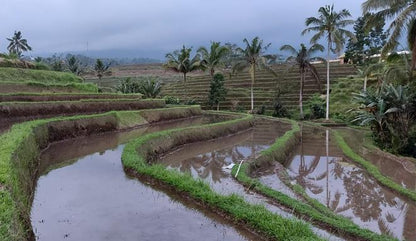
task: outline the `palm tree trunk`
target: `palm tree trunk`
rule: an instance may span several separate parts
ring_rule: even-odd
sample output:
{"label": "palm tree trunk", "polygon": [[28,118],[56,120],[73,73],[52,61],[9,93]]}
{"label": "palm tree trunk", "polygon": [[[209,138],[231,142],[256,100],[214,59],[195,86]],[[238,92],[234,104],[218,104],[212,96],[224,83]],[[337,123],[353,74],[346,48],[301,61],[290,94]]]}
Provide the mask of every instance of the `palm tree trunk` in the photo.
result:
{"label": "palm tree trunk", "polygon": [[330,80],[330,66],[329,62],[330,56],[330,41],[328,41],[327,58],[327,84],[326,89],[327,87],[326,96],[326,120],[329,120],[329,104]]}
{"label": "palm tree trunk", "polygon": [[364,86],[363,90],[366,91],[367,86],[367,82],[368,78],[369,77],[365,76],[364,81]]}
{"label": "palm tree trunk", "polygon": [[253,91],[255,78],[255,67],[253,64],[250,68],[251,80],[251,111],[253,114],[254,106],[254,95]]}
{"label": "palm tree trunk", "polygon": [[413,49],[410,51],[412,51],[412,55],[411,70],[412,75],[411,73],[412,77],[413,75],[413,70],[415,70],[416,66],[416,37],[414,40]]}
{"label": "palm tree trunk", "polygon": [[300,78],[301,76],[300,81],[300,86],[299,101],[300,115],[300,119],[303,119],[304,115],[303,114],[303,91],[304,75],[304,71],[305,70],[301,69]]}
{"label": "palm tree trunk", "polygon": [[219,102],[217,102],[217,111],[219,111]]}

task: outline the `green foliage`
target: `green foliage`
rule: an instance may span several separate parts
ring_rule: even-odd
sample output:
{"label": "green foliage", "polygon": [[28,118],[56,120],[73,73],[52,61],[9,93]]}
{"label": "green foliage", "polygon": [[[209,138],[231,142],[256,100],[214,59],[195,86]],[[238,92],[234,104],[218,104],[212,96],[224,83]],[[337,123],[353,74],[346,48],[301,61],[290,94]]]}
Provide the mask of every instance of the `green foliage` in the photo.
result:
{"label": "green foliage", "polygon": [[132,79],[131,77],[127,77],[129,78],[124,79],[116,89],[120,92],[125,94],[132,93],[141,93],[146,98],[155,98],[160,94],[161,90],[161,84],[157,80],[155,77],[146,77],[138,79]]}
{"label": "green foliage", "polygon": [[42,62],[37,62],[33,63],[35,64],[35,69],[40,70],[51,70],[51,68],[46,64]]}
{"label": "green foliage", "polygon": [[324,118],[325,116],[325,101],[321,98],[319,94],[314,94],[306,103],[306,105],[308,108],[310,110],[305,113],[305,118],[308,119],[317,119]]}
{"label": "green foliage", "polygon": [[387,34],[383,29],[385,24],[384,18],[379,18],[372,21],[371,26],[366,23],[374,17],[369,13],[366,13],[363,17],[359,17],[356,22],[354,26],[356,41],[350,40],[348,41],[347,48],[345,55],[345,60],[352,60],[353,63],[358,64],[362,64],[369,61],[368,57],[375,54],[379,54],[382,48],[386,42]]}
{"label": "green foliage", "polygon": [[38,70],[27,69],[7,68],[0,68],[0,82],[26,82],[31,81],[47,83],[78,83],[82,82],[82,79],[70,73],[63,73],[54,71]]}
{"label": "green foliage", "polygon": [[110,64],[104,64],[102,60],[101,59],[97,59],[96,62],[94,69],[99,80],[104,76],[102,75],[107,75],[111,74],[111,71],[109,71]]}
{"label": "green foliage", "polygon": [[416,149],[414,143],[410,142],[409,135],[410,128],[415,124],[415,112],[414,105],[415,97],[408,86],[398,86],[388,85],[383,87],[380,91],[369,90],[355,95],[356,101],[361,105],[360,109],[356,110],[356,118],[354,121],[362,125],[370,125],[375,141],[381,148],[389,150],[394,153],[407,154],[416,154]]}
{"label": "green foliage", "polygon": [[167,105],[168,104],[172,104],[176,105],[180,104],[180,99],[176,97],[170,96],[165,96],[164,99]]}
{"label": "green foliage", "polygon": [[186,48],[185,45],[179,50],[175,50],[174,52],[166,54],[166,58],[167,60],[164,66],[167,69],[175,71],[183,74],[183,78],[184,84],[186,81],[186,77],[187,73],[192,72],[196,70],[201,69],[201,62],[200,57],[197,53],[192,59],[191,56],[192,48]]}
{"label": "green foliage", "polygon": [[197,52],[201,55],[202,60],[201,61],[201,69],[210,71],[210,75],[213,76],[216,68],[219,68],[224,66],[224,58],[227,54],[229,50],[226,46],[221,46],[221,42],[212,42],[211,44],[210,51],[209,51],[204,47],[199,48]]}
{"label": "green foliage", "polygon": [[222,74],[218,73],[213,76],[213,77],[210,84],[210,90],[208,96],[208,102],[212,108],[214,105],[217,106],[217,110],[219,110],[219,105],[220,101],[224,101],[227,93],[227,90],[224,85],[224,77]]}
{"label": "green foliage", "polygon": [[81,75],[84,71],[83,65],[82,67],[80,63],[80,62],[75,56],[71,56],[66,59],[66,64],[69,71],[76,75]]}

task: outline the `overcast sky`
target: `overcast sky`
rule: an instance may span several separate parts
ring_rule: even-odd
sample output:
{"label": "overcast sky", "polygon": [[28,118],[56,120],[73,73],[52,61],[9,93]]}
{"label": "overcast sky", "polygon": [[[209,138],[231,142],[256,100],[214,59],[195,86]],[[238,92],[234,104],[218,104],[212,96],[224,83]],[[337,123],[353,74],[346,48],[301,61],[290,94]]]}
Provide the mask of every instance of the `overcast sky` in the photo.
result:
{"label": "overcast sky", "polygon": [[30,55],[76,51],[87,51],[87,42],[90,55],[105,55],[135,57],[148,57],[162,59],[166,53],[179,48],[184,44],[196,48],[202,45],[209,45],[210,41],[233,42],[241,45],[244,38],[251,38],[258,36],[268,43],[272,43],[271,51],[277,53],[280,46],[284,44],[291,44],[295,45],[309,41],[310,36],[301,36],[300,32],[305,28],[304,22],[306,17],[317,16],[318,7],[334,3],[337,11],[344,8],[349,9],[354,19],[361,15],[360,7],[363,0],[206,0],[120,0],[116,1],[98,0],[0,0],[0,52],[5,52],[7,44],[6,37],[10,37],[15,30],[20,30],[34,50]]}

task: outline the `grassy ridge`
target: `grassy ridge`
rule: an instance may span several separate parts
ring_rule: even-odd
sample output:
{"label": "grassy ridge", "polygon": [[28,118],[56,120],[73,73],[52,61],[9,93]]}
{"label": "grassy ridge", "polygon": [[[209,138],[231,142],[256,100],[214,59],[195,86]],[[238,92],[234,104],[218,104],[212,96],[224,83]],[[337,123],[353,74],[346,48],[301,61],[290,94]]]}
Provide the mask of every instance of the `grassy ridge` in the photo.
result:
{"label": "grassy ridge", "polygon": [[70,137],[95,133],[112,130],[131,128],[131,127],[161,120],[165,120],[169,115],[173,118],[183,118],[201,114],[201,110],[199,106],[194,106],[190,107],[181,107],[165,109],[134,111],[114,111],[102,114],[55,118],[49,119],[32,121],[14,125],[9,132],[1,136],[0,143],[0,240],[26,240],[33,236],[30,224],[30,216],[31,200],[34,190],[34,180],[38,163],[38,157],[40,150],[47,146],[48,142],[59,140]]}
{"label": "grassy ridge", "polygon": [[284,218],[269,211],[261,206],[248,204],[241,198],[235,195],[225,196],[220,195],[211,190],[209,186],[200,180],[196,180],[188,174],[183,174],[173,170],[168,170],[164,167],[160,165],[149,165],[159,154],[181,145],[192,142],[209,140],[230,134],[251,126],[252,116],[247,116],[240,119],[193,127],[175,129],[149,134],[139,138],[127,144],[123,152],[122,159],[123,165],[128,169],[143,175],[149,176],[169,185],[180,192],[184,192],[192,198],[205,204],[214,209],[218,209],[231,217],[234,221],[247,224],[252,228],[264,234],[271,239],[282,240],[320,240],[311,230],[307,224],[299,221]]}
{"label": "grassy ridge", "polygon": [[67,72],[60,72],[44,70],[25,69],[19,68],[12,68],[0,67],[0,82],[6,81],[11,82],[24,82],[33,81],[45,83],[81,83],[82,79],[74,74]]}
{"label": "grassy ridge", "polygon": [[0,81],[0,87],[3,85],[13,85],[16,89],[17,90],[12,92],[14,92],[19,91],[19,87],[32,87],[35,89],[41,89],[41,91],[39,90],[33,91],[36,92],[46,92],[51,90],[49,89],[58,89],[63,91],[61,92],[66,92],[74,90],[74,91],[85,92],[97,93],[98,89],[97,85],[89,83],[80,83],[76,82],[62,83],[48,83],[33,81],[20,82],[6,81]]}
{"label": "grassy ridge", "polygon": [[399,184],[398,184],[389,178],[381,174],[378,168],[374,165],[367,161],[351,149],[340,134],[335,130],[335,138],[338,144],[346,156],[363,167],[365,170],[381,184],[412,200],[412,201],[416,201],[416,192],[410,190],[405,188]]}
{"label": "grassy ridge", "polygon": [[[288,196],[263,184],[256,179],[250,177],[248,174],[265,163],[273,161],[284,161],[287,157],[290,150],[296,143],[296,136],[299,132],[299,126],[296,122],[292,122],[292,129],[288,131],[281,137],[277,138],[274,144],[269,148],[262,152],[262,155],[252,163],[242,165],[236,179],[251,189],[256,191],[266,196],[291,209],[299,215],[306,216],[311,220],[322,224],[328,226],[333,230],[341,234],[364,240],[395,240],[392,238],[384,235],[380,235],[362,228],[355,224],[350,220],[341,216],[337,215],[316,200],[309,197],[300,185],[291,185],[292,189],[307,200],[308,204]],[[232,174],[234,177],[239,167],[235,166],[232,170]]]}

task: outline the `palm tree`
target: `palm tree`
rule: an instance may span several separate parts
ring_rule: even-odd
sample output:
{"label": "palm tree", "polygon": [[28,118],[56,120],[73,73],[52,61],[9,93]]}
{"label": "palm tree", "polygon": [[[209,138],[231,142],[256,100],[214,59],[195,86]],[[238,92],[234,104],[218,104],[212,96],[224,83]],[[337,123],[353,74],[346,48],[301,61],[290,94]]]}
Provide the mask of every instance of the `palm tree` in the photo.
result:
{"label": "palm tree", "polygon": [[[292,45],[285,45],[280,48],[281,51],[289,51],[292,55],[288,57],[286,61],[290,63],[299,67],[300,77],[300,87],[299,98],[300,118],[303,119],[303,87],[306,75],[306,71],[309,70],[315,78],[317,82],[320,90],[321,89],[320,84],[319,76],[317,71],[315,67],[311,63],[312,55],[318,51],[323,52],[324,48],[321,44],[316,44],[312,45],[309,49],[303,44],[301,44],[301,48],[297,51]],[[315,57],[312,59],[320,59],[319,57]]]}
{"label": "palm tree", "polygon": [[233,72],[237,71],[241,71],[247,68],[251,78],[251,113],[254,109],[254,97],[253,90],[257,68],[259,70],[265,69],[276,75],[276,73],[272,70],[268,64],[268,60],[272,59],[273,55],[264,55],[264,53],[271,44],[270,43],[263,47],[263,41],[258,38],[260,37],[254,37],[250,43],[247,39],[242,40],[246,45],[245,49],[237,48],[237,52],[238,52],[240,56],[234,64],[233,68]]}
{"label": "palm tree", "polygon": [[327,39],[327,77],[326,116],[326,120],[329,120],[329,101],[330,79],[329,75],[330,71],[329,64],[330,54],[331,50],[333,52],[339,53],[342,49],[344,45],[345,41],[344,39],[346,36],[350,38],[355,39],[355,37],[353,33],[343,28],[349,25],[354,24],[354,20],[345,19],[352,16],[348,10],[344,9],[337,13],[334,9],[334,5],[326,5],[325,7],[321,7],[318,11],[320,16],[316,17],[310,17],[306,19],[305,23],[308,28],[304,29],[301,35],[311,32],[317,32],[311,39],[311,43],[314,44],[319,40],[323,38]]}
{"label": "palm tree", "polygon": [[183,75],[184,86],[186,83],[186,77],[187,73],[200,69],[201,63],[200,58],[198,54],[196,55],[192,58],[190,57],[192,49],[193,48],[187,48],[184,46],[179,50],[175,50],[174,52],[166,54],[166,57],[167,61],[164,66],[167,70],[168,69],[184,74]]}
{"label": "palm tree", "polygon": [[211,77],[213,77],[215,72],[215,69],[224,65],[223,61],[225,57],[229,50],[226,46],[221,46],[220,42],[212,42],[211,44],[210,51],[209,51],[204,47],[200,47],[197,52],[201,55],[202,58],[201,63],[201,67],[204,69],[209,69]]}
{"label": "palm tree", "polygon": [[22,52],[26,51],[30,51],[32,50],[31,46],[28,45],[27,40],[22,38],[22,36],[21,31],[15,31],[14,34],[15,35],[11,38],[7,38],[8,41],[10,41],[10,43],[7,48],[8,49],[10,54],[15,54],[19,57],[21,56]]}
{"label": "palm tree", "polygon": [[[412,0],[366,0],[362,5],[363,12],[366,13],[377,11],[373,16],[373,20],[381,18],[393,19],[388,29],[389,34],[389,38],[384,46],[382,50],[382,56],[386,56],[388,52],[394,49],[398,44],[402,34],[406,30],[408,30],[408,36],[413,35],[414,37],[415,30],[412,26],[411,22],[412,23],[415,17],[416,11],[416,2]],[[412,53],[412,69],[415,69],[416,65],[416,38],[412,37],[410,46]],[[372,20],[368,22],[371,24]]]}
{"label": "palm tree", "polygon": [[98,78],[99,78],[100,81],[102,77],[102,76],[110,71],[108,70],[110,66],[111,65],[105,65],[101,59],[97,59],[96,61],[95,68],[96,73]]}

